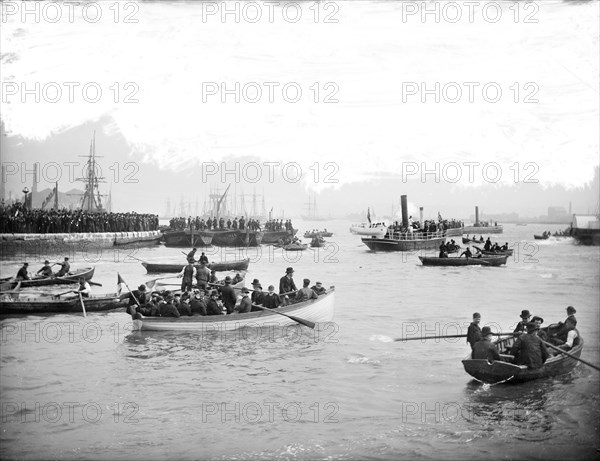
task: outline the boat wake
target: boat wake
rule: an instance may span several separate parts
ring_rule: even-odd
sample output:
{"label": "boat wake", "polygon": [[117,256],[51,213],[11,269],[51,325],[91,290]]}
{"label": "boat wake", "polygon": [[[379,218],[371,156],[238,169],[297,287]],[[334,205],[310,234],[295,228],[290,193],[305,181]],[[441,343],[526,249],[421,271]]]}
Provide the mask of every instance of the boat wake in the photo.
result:
{"label": "boat wake", "polygon": [[393,342],[393,338],[389,337],[390,336],[382,335],[375,334],[370,336],[369,340],[372,341],[390,342]]}

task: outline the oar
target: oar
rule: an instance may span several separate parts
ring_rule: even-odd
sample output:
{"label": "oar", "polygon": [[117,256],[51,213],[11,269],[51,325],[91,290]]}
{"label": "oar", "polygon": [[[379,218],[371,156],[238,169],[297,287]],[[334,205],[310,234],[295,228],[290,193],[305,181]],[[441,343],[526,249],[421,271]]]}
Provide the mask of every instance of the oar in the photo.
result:
{"label": "oar", "polygon": [[70,290],[68,291],[54,295],[56,297],[60,297],[62,295],[75,292],[75,290]]}
{"label": "oar", "polygon": [[146,286],[151,289],[152,289],[158,280],[174,278],[174,276],[165,276],[167,277],[162,277],[151,280],[147,282],[146,281]]}
{"label": "oar", "polygon": [[[423,340],[435,339],[456,338],[465,338],[468,336],[466,335],[452,335],[430,336],[425,337],[405,338],[397,338],[393,341],[400,341]],[[497,336],[512,336],[518,333],[491,333],[492,335]]]}
{"label": "oar", "polygon": [[558,352],[563,354],[573,359],[581,362],[599,371],[600,371],[600,367],[599,367],[588,362],[578,357],[563,350],[548,342],[542,340],[542,343]]}
{"label": "oar", "polygon": [[81,292],[78,292],[79,297],[81,305],[83,312],[83,316],[86,317],[87,317],[85,306]]}
{"label": "oar", "polygon": [[312,329],[314,329],[316,324],[313,322],[280,312],[274,309],[267,308],[259,305],[253,304],[251,306],[265,311],[269,311],[286,317],[291,319],[298,323],[308,327]]}

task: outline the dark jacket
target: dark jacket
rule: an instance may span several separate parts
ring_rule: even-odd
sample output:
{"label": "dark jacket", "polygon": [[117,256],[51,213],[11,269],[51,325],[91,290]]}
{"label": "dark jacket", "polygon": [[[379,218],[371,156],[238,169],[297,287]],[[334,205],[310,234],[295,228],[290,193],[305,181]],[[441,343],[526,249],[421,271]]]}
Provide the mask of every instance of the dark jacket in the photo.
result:
{"label": "dark jacket", "polygon": [[233,313],[237,299],[234,288],[229,284],[220,287],[221,297],[223,303],[227,310],[227,314]]}
{"label": "dark jacket", "polygon": [[280,279],[279,292],[280,294],[287,293],[294,291],[298,290],[297,289],[293,280],[293,278],[289,278],[286,276],[288,275],[284,276]]}
{"label": "dark jacket", "polygon": [[549,354],[546,346],[538,336],[534,334],[523,334],[515,341],[510,353],[516,357],[514,363],[520,365],[526,365],[530,369],[534,369],[541,368],[549,356]]}
{"label": "dark jacket", "polygon": [[16,279],[19,280],[28,280],[30,279],[28,275],[27,268],[21,267],[18,272],[16,276]]}
{"label": "dark jacket", "polygon": [[307,287],[303,287],[297,294],[296,298],[298,302],[305,301],[318,298],[318,295],[311,289]]}
{"label": "dark jacket", "polygon": [[556,332],[552,335],[566,343],[569,331],[576,329],[577,321],[574,315],[569,315],[564,323],[559,323],[559,327]]}
{"label": "dark jacket", "polygon": [[[264,305],[265,296],[265,292],[258,292],[256,291],[252,293],[251,298],[252,304],[260,305]],[[253,307],[251,309],[252,312],[260,311],[261,309]]]}
{"label": "dark jacket", "polygon": [[192,312],[189,304],[182,302],[177,306],[178,313],[179,311],[180,316],[192,316]]}
{"label": "dark jacket", "polygon": [[222,315],[222,310],[219,306],[216,300],[212,299],[209,299],[207,303],[206,312],[207,310],[207,315]]}
{"label": "dark jacket", "polygon": [[180,314],[177,308],[170,302],[166,303],[164,303],[160,305],[159,310],[160,316],[163,317],[175,317],[179,318]]}
{"label": "dark jacket", "polygon": [[470,345],[472,349],[476,343],[482,339],[481,329],[480,329],[479,325],[475,324],[476,323],[471,323],[468,328],[467,335],[467,341]]}
{"label": "dark jacket", "polygon": [[205,300],[193,298],[190,304],[192,315],[197,315],[206,316],[207,314],[206,304]]}
{"label": "dark jacket", "polygon": [[526,323],[528,322],[520,321],[517,325],[514,331],[514,333],[521,332],[526,332]]}
{"label": "dark jacket", "polygon": [[500,359],[499,353],[495,344],[485,338],[475,343],[472,350],[472,359],[483,359],[492,362]]}
{"label": "dark jacket", "polygon": [[264,299],[263,306],[269,308],[269,309],[273,309],[279,307],[282,303],[281,299],[279,295],[273,292],[271,293],[273,294],[266,293]]}
{"label": "dark jacket", "polygon": [[67,274],[70,270],[70,263],[66,261],[63,262],[58,264],[62,265],[61,266],[61,269],[57,272],[56,276],[62,276]]}
{"label": "dark jacket", "polygon": [[44,265],[41,269],[37,271],[37,274],[40,274],[41,271],[43,277],[49,277],[53,275],[53,274],[52,270],[50,266]]}
{"label": "dark jacket", "polygon": [[129,302],[128,301],[128,306],[137,305],[136,300],[135,302],[134,295],[137,300],[138,300],[139,304],[143,306],[147,302],[146,295],[146,291],[142,292],[138,290],[133,290],[133,291],[129,293],[126,295]]}
{"label": "dark jacket", "polygon": [[249,296],[243,296],[242,299],[238,308],[238,312],[241,314],[250,312],[252,307],[252,302]]}

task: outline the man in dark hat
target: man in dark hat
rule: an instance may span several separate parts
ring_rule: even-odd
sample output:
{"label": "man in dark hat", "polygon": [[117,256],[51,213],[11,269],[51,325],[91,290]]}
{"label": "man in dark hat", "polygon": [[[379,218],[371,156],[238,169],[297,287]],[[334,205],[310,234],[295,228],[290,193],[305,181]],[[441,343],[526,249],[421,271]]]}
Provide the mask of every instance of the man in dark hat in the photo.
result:
{"label": "man in dark hat", "polygon": [[231,277],[226,275],[225,281],[225,285],[221,286],[220,289],[221,295],[221,299],[227,311],[227,314],[231,314],[234,312],[235,306],[237,299],[234,288],[231,285]]}
{"label": "man in dark hat", "polygon": [[203,295],[203,291],[199,290],[200,289],[195,289],[193,295],[190,305],[192,315],[196,315],[207,316],[207,305]]}
{"label": "man in dark hat", "polygon": [[550,342],[556,345],[564,345],[563,349],[570,349],[573,345],[574,340],[578,335],[576,329],[577,321],[575,317],[576,310],[573,306],[569,306],[566,308],[568,317],[567,315],[565,322],[559,322],[558,326],[554,333],[550,337]]}
{"label": "man in dark hat", "polygon": [[489,236],[484,245],[484,250],[489,251],[491,250],[492,246],[492,244],[490,239]]}
{"label": "man in dark hat", "polygon": [[532,322],[526,324],[527,334],[523,334],[518,337],[511,349],[511,354],[515,356],[514,363],[518,365],[525,365],[530,369],[536,369],[541,368],[550,355],[546,346],[538,336],[537,334],[539,327],[536,323]]}
{"label": "man in dark hat", "polygon": [[51,277],[53,274],[50,264],[48,260],[44,260],[44,265],[41,269],[36,272],[36,274],[40,274],[41,272],[42,277]]}
{"label": "man in dark hat", "polygon": [[268,290],[264,298],[264,306],[270,309],[274,309],[279,307],[282,303],[280,296],[274,292],[274,286],[269,284]]}
{"label": "man in dark hat", "polygon": [[529,310],[522,310],[521,314],[520,316],[522,320],[518,323],[514,331],[514,333],[525,333],[526,329],[526,324],[529,323],[531,316]]}
{"label": "man in dark hat", "polygon": [[472,350],[472,359],[479,359],[488,360],[488,362],[493,363],[494,360],[499,360],[500,356],[498,350],[496,346],[492,341],[492,332],[490,327],[484,326],[481,331],[482,336],[481,340],[475,343]]}
{"label": "man in dark hat", "polygon": [[168,290],[165,294],[165,302],[160,304],[159,308],[159,312],[161,317],[174,317],[179,318],[180,314],[179,312],[173,303],[174,299],[173,294]]}
{"label": "man in dark hat", "polygon": [[28,272],[28,265],[29,265],[26,261],[16,274],[16,280],[30,280],[31,278],[29,273]]}
{"label": "man in dark hat", "polygon": [[218,278],[216,274],[216,270],[211,270],[211,272],[209,282],[211,284],[217,284],[218,282]]}
{"label": "man in dark hat", "polygon": [[249,296],[250,290],[247,288],[245,286],[242,290],[242,298],[238,307],[237,311],[241,314],[251,312],[252,306],[252,302]]}
{"label": "man in dark hat", "polygon": [[[122,299],[128,299],[128,306],[137,306],[138,302],[142,307],[147,301],[147,297],[146,286],[142,284],[138,288],[138,289],[128,293],[124,293],[119,297]],[[137,298],[137,303],[136,301]]]}
{"label": "man in dark hat", "polygon": [[482,333],[479,324],[481,319],[481,315],[476,311],[473,315],[473,322],[469,325],[467,333],[467,343],[469,343],[472,350],[476,342],[482,339]]}
{"label": "man in dark hat", "polygon": [[207,304],[206,310],[208,316],[217,315],[222,315],[222,308],[218,305],[219,294],[217,290],[212,290],[208,299]]}
{"label": "man in dark hat", "polygon": [[280,279],[279,292],[280,295],[287,293],[284,298],[284,305],[286,305],[289,298],[291,297],[295,297],[295,293],[290,293],[297,291],[293,278],[294,271],[292,267],[288,267],[286,270],[286,274]]}
{"label": "man in dark hat", "polygon": [[[251,300],[252,304],[257,305],[263,305],[264,301],[265,295],[262,290],[262,287],[258,279],[255,278],[252,283],[253,291],[251,296]],[[252,306],[252,311],[260,311],[261,309],[256,308]]]}

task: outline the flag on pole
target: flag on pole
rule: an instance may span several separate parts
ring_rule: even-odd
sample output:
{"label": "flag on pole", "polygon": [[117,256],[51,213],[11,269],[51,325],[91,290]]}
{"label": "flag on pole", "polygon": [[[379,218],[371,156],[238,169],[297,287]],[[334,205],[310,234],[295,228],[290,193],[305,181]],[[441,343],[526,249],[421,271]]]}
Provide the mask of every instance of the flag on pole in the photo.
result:
{"label": "flag on pole", "polygon": [[117,283],[118,287],[118,295],[121,295],[122,290],[125,283],[125,282],[118,272],[118,279]]}
{"label": "flag on pole", "polygon": [[371,223],[370,208],[368,208],[367,218],[369,223],[370,225]]}

